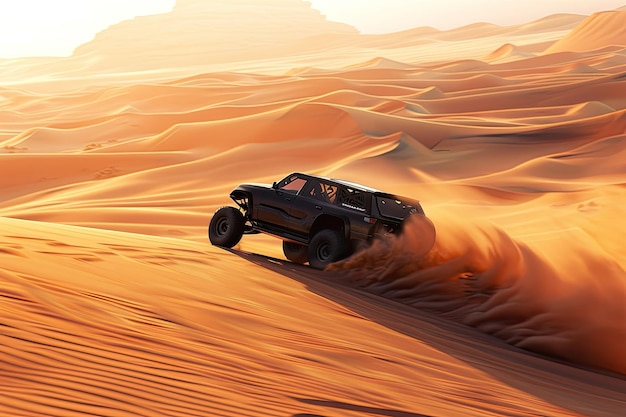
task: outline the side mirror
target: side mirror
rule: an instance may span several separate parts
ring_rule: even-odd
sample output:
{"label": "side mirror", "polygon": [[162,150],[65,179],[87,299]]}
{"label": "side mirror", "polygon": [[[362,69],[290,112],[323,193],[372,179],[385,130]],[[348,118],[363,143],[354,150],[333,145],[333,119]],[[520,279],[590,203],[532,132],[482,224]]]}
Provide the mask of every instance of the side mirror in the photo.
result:
{"label": "side mirror", "polygon": [[277,188],[278,190],[278,186],[277,182],[273,182],[272,187],[272,188],[276,190]]}

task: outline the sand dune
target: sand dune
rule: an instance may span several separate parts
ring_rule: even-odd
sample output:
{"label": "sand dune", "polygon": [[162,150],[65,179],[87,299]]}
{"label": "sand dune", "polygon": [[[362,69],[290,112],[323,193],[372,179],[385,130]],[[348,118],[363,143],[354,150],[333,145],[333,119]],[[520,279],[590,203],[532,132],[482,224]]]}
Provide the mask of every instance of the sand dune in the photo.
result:
{"label": "sand dune", "polygon": [[[365,36],[326,21],[304,3],[283,0],[269,5],[311,30],[267,55],[214,64],[189,56],[178,66],[168,66],[181,50],[152,55],[143,68],[119,58],[143,43],[116,49],[126,34],[153,27],[155,21],[178,27],[208,13],[205,1],[181,1],[173,14],[126,22],[104,32],[72,58],[56,60],[25,59],[0,63],[0,206],[0,294],[2,415],[47,416],[87,415],[498,416],[618,416],[624,410],[626,325],[626,249],[623,244],[626,209],[626,47],[621,39],[623,10],[592,16],[557,15],[511,28],[477,24],[451,31],[420,28],[394,34]],[[435,243],[423,236],[431,230],[417,222],[400,238],[382,241],[322,273],[284,261],[277,239],[249,235],[231,252],[212,247],[206,240],[206,226],[216,208],[229,204],[228,192],[241,182],[271,183],[294,170],[347,179],[420,199],[437,231]],[[223,6],[233,20],[234,9],[250,3],[244,0]],[[98,53],[112,57],[105,75]],[[310,45],[293,55],[284,52],[295,45]],[[285,38],[289,28],[262,39]],[[182,32],[168,41],[177,42],[189,36]]]}
{"label": "sand dune", "polygon": [[530,53],[526,53],[522,51],[514,45],[507,44],[502,46],[495,51],[485,57],[485,60],[491,62],[501,62],[507,60],[515,60],[534,55]]}
{"label": "sand dune", "polygon": [[[37,415],[328,415],[480,415],[581,414],[610,415],[620,407],[624,382],[529,355],[483,336],[475,330],[364,294],[321,273],[241,252],[230,254],[202,243],[7,219],[2,220],[1,306],[3,313],[3,399],[0,408],[2,414]],[[44,269],[54,269],[54,278],[41,276]],[[571,396],[563,388],[579,390],[579,395]]]}
{"label": "sand dune", "polygon": [[587,51],[604,48],[610,45],[614,45],[626,47],[626,11],[616,11],[604,12],[595,14],[588,18],[569,34],[565,37],[546,50],[547,53],[552,53],[566,51],[575,51],[573,52]]}

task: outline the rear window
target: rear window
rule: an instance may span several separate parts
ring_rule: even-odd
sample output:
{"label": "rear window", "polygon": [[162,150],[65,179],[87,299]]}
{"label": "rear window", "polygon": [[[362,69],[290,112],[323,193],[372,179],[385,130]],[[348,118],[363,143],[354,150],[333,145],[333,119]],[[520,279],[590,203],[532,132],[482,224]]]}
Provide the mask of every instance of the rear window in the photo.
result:
{"label": "rear window", "polygon": [[382,216],[393,218],[400,220],[402,220],[412,214],[415,214],[419,212],[418,208],[414,202],[405,202],[401,200],[389,197],[376,196],[377,205],[378,209]]}

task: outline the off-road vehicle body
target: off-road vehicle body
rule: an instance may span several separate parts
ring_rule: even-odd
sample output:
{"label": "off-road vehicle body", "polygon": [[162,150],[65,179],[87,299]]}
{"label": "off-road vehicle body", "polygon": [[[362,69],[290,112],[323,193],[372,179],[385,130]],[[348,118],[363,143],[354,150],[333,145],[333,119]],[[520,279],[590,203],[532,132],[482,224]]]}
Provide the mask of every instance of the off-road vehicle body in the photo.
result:
{"label": "off-road vehicle body", "polygon": [[299,173],[293,173],[273,185],[255,184],[241,184],[232,191],[230,196],[239,207],[223,207],[216,211],[209,225],[209,238],[212,244],[225,247],[233,247],[239,242],[243,234],[263,232],[283,239],[283,250],[287,259],[299,263],[309,263],[313,268],[322,269],[327,265],[350,255],[359,242],[370,242],[375,236],[399,232],[405,219],[412,215],[425,215],[419,201],[382,192],[368,187],[349,182]]}

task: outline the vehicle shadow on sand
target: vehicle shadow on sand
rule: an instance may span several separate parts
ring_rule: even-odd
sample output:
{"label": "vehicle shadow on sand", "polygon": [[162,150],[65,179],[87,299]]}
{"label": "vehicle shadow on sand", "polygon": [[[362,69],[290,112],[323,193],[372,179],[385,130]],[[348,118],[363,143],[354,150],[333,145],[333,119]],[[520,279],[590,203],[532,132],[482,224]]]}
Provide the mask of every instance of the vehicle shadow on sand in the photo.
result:
{"label": "vehicle shadow on sand", "polygon": [[[339,304],[372,321],[404,335],[420,341],[429,340],[430,346],[454,357],[488,374],[511,387],[542,399],[548,403],[574,413],[588,415],[591,408],[599,415],[611,415],[623,400],[623,394],[626,390],[626,379],[622,375],[586,368],[517,348],[471,327],[407,305],[369,293],[358,287],[340,272],[319,271],[304,265],[296,264],[285,260],[232,249],[227,249],[231,253],[259,266],[294,280],[306,286],[313,293]],[[588,400],[591,396],[578,396],[571,392],[573,385],[576,392],[589,393],[601,389],[604,396],[589,405]],[[384,416],[420,416],[402,411],[381,410],[377,413]],[[472,333],[471,338],[462,338],[468,331]],[[484,363],[484,356],[490,356],[489,364]],[[433,334],[437,337],[424,337]]]}

